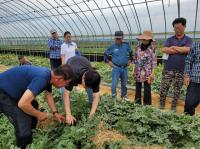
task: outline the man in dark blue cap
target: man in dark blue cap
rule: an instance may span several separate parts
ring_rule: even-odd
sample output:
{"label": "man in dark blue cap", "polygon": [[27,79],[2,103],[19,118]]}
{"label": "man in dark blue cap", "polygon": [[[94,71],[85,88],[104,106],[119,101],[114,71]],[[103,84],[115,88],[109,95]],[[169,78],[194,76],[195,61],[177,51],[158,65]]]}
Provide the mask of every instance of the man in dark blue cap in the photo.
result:
{"label": "man in dark blue cap", "polygon": [[105,58],[108,62],[109,65],[113,68],[112,71],[112,96],[115,97],[116,95],[116,90],[118,83],[120,77],[121,83],[121,97],[125,99],[127,99],[127,90],[126,86],[128,78],[128,71],[127,67],[130,63],[132,58],[132,50],[129,44],[125,42],[123,42],[123,32],[121,31],[116,31],[115,34],[115,43],[108,48],[104,53]]}

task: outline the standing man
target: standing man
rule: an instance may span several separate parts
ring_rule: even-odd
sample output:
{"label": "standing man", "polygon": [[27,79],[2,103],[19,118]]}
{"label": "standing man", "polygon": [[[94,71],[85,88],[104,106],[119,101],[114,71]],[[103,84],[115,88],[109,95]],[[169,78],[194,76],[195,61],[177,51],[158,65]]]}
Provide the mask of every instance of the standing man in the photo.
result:
{"label": "standing man", "polygon": [[67,63],[71,68],[73,71],[74,76],[73,77],[72,81],[65,87],[64,94],[64,102],[66,113],[66,122],[69,124],[75,124],[73,123],[77,120],[72,116],[71,112],[70,103],[70,91],[72,91],[73,87],[79,85],[77,84],[82,84],[83,86],[86,90],[88,97],[89,105],[91,108],[89,115],[89,118],[91,118],[94,114],[96,111],[100,98],[100,96],[99,91],[101,78],[98,72],[92,68],[91,64],[90,63],[85,57],[79,56],[73,56],[75,57],[71,57],[67,62]]}
{"label": "standing man", "polygon": [[190,37],[186,36],[184,32],[186,27],[186,19],[184,18],[176,18],[173,22],[172,24],[175,32],[175,35],[167,39],[165,43],[164,47],[162,50],[165,56],[164,57],[164,67],[161,85],[160,100],[160,107],[163,108],[165,107],[165,100],[168,93],[169,88],[172,82],[173,82],[174,92],[174,97],[171,108],[174,111],[176,111],[176,106],[178,98],[179,100],[180,95],[180,91],[183,85],[184,69],[185,63],[185,59],[189,51],[192,44],[192,41]]}
{"label": "standing man", "polygon": [[191,50],[186,58],[185,64],[184,79],[184,83],[187,87],[188,85],[187,90],[186,97],[184,111],[186,114],[193,115],[195,114],[195,108],[199,105],[200,101],[200,64],[200,43],[194,43],[191,49]]}
{"label": "standing man", "polygon": [[56,30],[54,29],[52,29],[51,31],[50,29],[51,37],[48,41],[48,47],[50,50],[50,61],[51,69],[55,69],[56,68],[62,64],[61,59],[61,46],[63,42],[59,39],[58,40],[58,35]]}
{"label": "standing man", "polygon": [[125,99],[127,99],[127,90],[126,86],[128,78],[128,71],[127,67],[130,63],[132,58],[132,50],[129,44],[125,42],[123,42],[123,32],[121,31],[116,31],[115,34],[115,43],[108,48],[104,53],[105,59],[108,60],[108,64],[112,67],[112,88],[111,86],[112,93],[112,97],[114,97],[117,95],[116,90],[118,83],[120,77],[121,80],[121,97]]}
{"label": "standing man", "polygon": [[32,63],[27,60],[26,59],[24,56],[25,55],[18,55],[19,64],[20,66],[27,65],[32,65]]}
{"label": "standing man", "polygon": [[59,114],[56,108],[51,91],[51,85],[55,86],[56,88],[60,88],[66,86],[70,82],[73,75],[71,68],[67,65],[63,65],[51,71],[49,69],[42,67],[33,66],[20,66],[12,68],[0,74],[0,112],[7,116],[10,121],[13,125],[15,129],[16,143],[19,148],[25,149],[27,145],[32,143],[32,129],[36,128],[37,122],[38,120],[41,121],[45,120],[47,117],[47,113],[38,110],[38,104],[36,100],[34,100],[37,95],[44,91],[45,91],[46,102],[47,102],[52,112],[55,117],[59,122],[62,122],[66,119],[61,115]]}

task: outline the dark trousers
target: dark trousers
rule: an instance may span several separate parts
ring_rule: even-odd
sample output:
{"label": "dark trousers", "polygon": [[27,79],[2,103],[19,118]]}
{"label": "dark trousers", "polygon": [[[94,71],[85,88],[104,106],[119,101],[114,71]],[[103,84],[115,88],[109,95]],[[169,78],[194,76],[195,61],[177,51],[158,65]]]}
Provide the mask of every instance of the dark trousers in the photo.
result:
{"label": "dark trousers", "polygon": [[54,69],[55,69],[61,65],[62,63],[61,59],[50,59],[50,63],[52,71]]}
{"label": "dark trousers", "polygon": [[[16,101],[4,93],[5,92],[0,91],[0,113],[3,113],[9,120],[13,125],[15,129],[16,143],[19,148],[24,149],[25,149],[27,145],[32,143],[32,129],[36,128],[37,122],[37,118],[29,115],[25,113],[19,108],[18,109],[17,103]],[[38,105],[37,101],[33,100],[32,104],[34,108],[38,109]]]}
{"label": "dark trousers", "polygon": [[193,83],[191,82],[187,88],[186,98],[185,103],[184,111],[186,114],[193,115],[195,114],[195,109],[198,105],[200,102],[200,83]]}
{"label": "dark trousers", "polygon": [[[149,82],[145,81],[144,84],[144,95],[143,104],[146,105],[151,105],[151,85],[147,83]],[[137,82],[136,80],[136,88],[135,99],[135,103],[140,104],[142,103],[141,96],[142,96],[141,94],[142,86],[142,82]]]}

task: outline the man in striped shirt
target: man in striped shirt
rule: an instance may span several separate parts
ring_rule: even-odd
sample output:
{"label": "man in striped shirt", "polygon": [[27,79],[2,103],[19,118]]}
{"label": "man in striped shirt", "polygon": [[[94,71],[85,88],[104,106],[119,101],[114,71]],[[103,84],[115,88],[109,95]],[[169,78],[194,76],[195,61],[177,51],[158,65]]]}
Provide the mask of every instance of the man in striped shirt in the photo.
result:
{"label": "man in striped shirt", "polygon": [[50,61],[51,69],[54,69],[61,65],[62,61],[61,63],[61,46],[63,42],[62,40],[58,39],[57,31],[54,29],[52,29],[51,31],[50,29],[51,37],[48,41],[48,47],[50,50]]}
{"label": "man in striped shirt", "polygon": [[200,43],[194,43],[185,61],[184,81],[184,83],[187,87],[188,85],[187,90],[186,97],[184,111],[186,114],[193,115],[195,114],[195,109],[198,105],[200,102],[200,65]]}

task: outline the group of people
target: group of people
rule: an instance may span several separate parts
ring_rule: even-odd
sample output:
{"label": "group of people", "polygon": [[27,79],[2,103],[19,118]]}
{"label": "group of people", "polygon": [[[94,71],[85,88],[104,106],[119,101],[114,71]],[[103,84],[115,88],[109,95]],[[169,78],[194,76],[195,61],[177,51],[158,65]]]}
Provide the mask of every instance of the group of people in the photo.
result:
{"label": "group of people", "polygon": [[[76,122],[76,118],[72,115],[71,111],[70,102],[70,91],[72,91],[73,87],[81,83],[88,93],[89,105],[91,109],[89,114],[89,118],[92,118],[97,108],[99,101],[100,96],[99,91],[101,78],[98,72],[94,69],[92,67],[89,61],[84,57],[80,56],[80,52],[78,51],[75,43],[71,42],[71,36],[70,32],[66,32],[64,36],[66,40],[61,45],[61,41],[57,38],[57,34],[55,30],[51,30],[52,38],[48,40],[48,45],[50,49],[50,60],[51,70],[44,67],[34,66],[22,55],[18,56],[19,62],[20,62],[19,66],[14,67],[0,74],[0,112],[7,116],[9,120],[13,125],[15,129],[16,144],[19,148],[24,149],[26,148],[28,144],[32,143],[32,129],[36,128],[38,120],[43,121],[47,119],[47,113],[40,111],[38,102],[35,99],[35,97],[44,91],[45,97],[48,104],[52,113],[57,121],[65,123],[72,125]],[[62,88],[63,96],[62,95],[65,111],[65,117],[58,112],[53,98],[52,91],[52,86],[58,88]]]}
{"label": "group of people", "polygon": [[[163,64],[164,66],[162,74],[162,79],[160,87],[160,108],[163,109],[165,108],[165,101],[171,84],[173,84],[173,90],[174,94],[172,103],[171,110],[176,111],[177,102],[180,97],[181,88],[182,88],[184,83],[187,87],[187,91],[185,101],[184,111],[186,114],[193,115],[195,114],[195,109],[200,102],[200,94],[197,92],[200,91],[200,42],[192,43],[192,40],[189,36],[185,35],[186,22],[186,18],[177,18],[171,23],[174,29],[175,35],[168,38],[164,44],[164,47],[161,49],[163,53]],[[141,42],[135,49],[133,53],[129,44],[123,41],[123,32],[119,31],[115,32],[115,43],[111,46],[104,52],[105,58],[108,63],[112,68],[112,96],[115,97],[116,95],[116,90],[119,79],[121,80],[121,97],[127,100],[127,90],[126,85],[128,77],[128,71],[127,67],[132,63],[134,68],[132,74],[132,75],[135,80],[135,87],[136,85],[135,94],[135,103],[147,105],[151,105],[152,101],[151,96],[151,85],[156,76],[155,75],[154,71],[157,65],[156,47],[152,32],[147,30],[137,38]],[[144,89],[143,102],[142,101],[142,96],[141,92],[142,88],[142,85],[144,85]]]}
{"label": "group of people", "polygon": [[[43,67],[34,66],[22,56],[19,56],[20,66],[12,68],[0,74],[0,112],[7,116],[10,121],[14,126],[17,146],[23,149],[32,142],[32,130],[36,127],[38,119],[40,121],[47,119],[47,113],[40,111],[38,103],[35,99],[37,95],[44,91],[46,99],[52,113],[59,122],[65,122],[72,125],[77,119],[71,114],[70,99],[70,93],[75,85],[81,84],[86,90],[88,97],[88,103],[91,109],[88,118],[92,118],[98,106],[100,95],[99,96],[101,78],[98,72],[93,68],[88,60],[82,56],[75,42],[71,41],[71,32],[64,32],[64,42],[58,38],[57,30],[51,29],[51,37],[48,41],[48,46],[50,50],[50,60],[51,70]],[[175,35],[167,39],[162,49],[164,66],[160,91],[160,108],[165,108],[165,100],[170,86],[173,82],[174,90],[174,96],[171,109],[176,111],[176,105],[180,95],[180,91],[184,83],[188,86],[187,89],[184,112],[191,115],[195,114],[195,109],[200,101],[200,94],[197,92],[200,91],[200,44],[196,43],[192,44],[191,38],[184,34],[186,26],[186,19],[182,18],[176,18],[172,24],[174,29]],[[104,53],[105,59],[112,69],[112,87],[111,85],[112,98],[117,96],[116,90],[119,80],[121,81],[121,96],[124,100],[128,100],[127,93],[128,67],[130,64],[134,67],[132,75],[135,80],[135,103],[147,105],[151,105],[152,101],[151,96],[151,84],[156,77],[154,72],[157,65],[156,49],[154,37],[151,31],[146,30],[137,38],[140,43],[133,51],[129,43],[123,42],[124,33],[121,31],[115,31],[115,43],[106,49]],[[62,92],[62,97],[66,114],[65,117],[58,112],[52,94],[52,85],[57,88],[61,88]],[[144,85],[144,94],[142,102],[142,85]]]}

